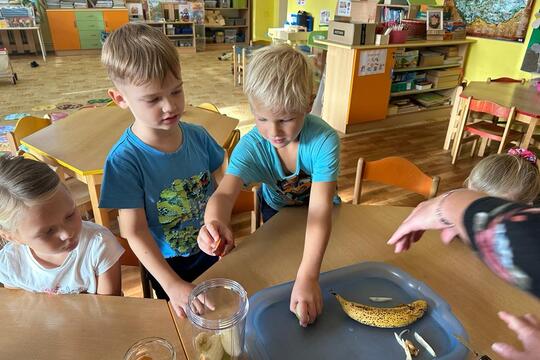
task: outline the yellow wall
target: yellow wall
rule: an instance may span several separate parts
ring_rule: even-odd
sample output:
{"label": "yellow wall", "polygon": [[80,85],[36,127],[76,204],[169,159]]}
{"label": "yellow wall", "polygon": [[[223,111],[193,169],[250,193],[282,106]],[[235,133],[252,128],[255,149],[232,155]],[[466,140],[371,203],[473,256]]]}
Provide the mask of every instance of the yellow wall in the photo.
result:
{"label": "yellow wall", "polygon": [[279,2],[276,0],[252,0],[253,12],[253,32],[254,40],[271,40],[267,36],[267,32],[269,27],[277,27],[278,11]]}
{"label": "yellow wall", "polygon": [[[520,43],[480,38],[474,38],[477,42],[471,46],[466,68],[465,71],[465,79],[470,81],[477,80],[483,81],[488,77],[498,77],[505,76],[517,78],[532,78],[533,74],[520,71],[521,65],[525,51],[527,47],[532,29],[529,23],[529,27],[525,43]],[[337,0],[306,0],[306,6],[297,6],[297,0],[288,0],[288,13],[295,13],[299,10],[309,11],[315,18],[315,22],[314,29],[318,29],[321,9],[329,9],[331,12],[331,19],[333,18],[335,11]],[[540,1],[536,1],[531,19],[535,19],[534,14],[540,10]]]}
{"label": "yellow wall", "polygon": [[490,77],[494,78],[504,76],[519,78],[532,78],[534,74],[520,71],[521,65],[532,31],[531,22],[535,19],[534,14],[540,10],[540,1],[536,1],[534,8],[526,39],[523,44],[520,43],[486,39],[482,38],[474,38],[477,42],[471,46],[466,68],[465,73],[465,79],[470,81],[475,80],[483,81]]}

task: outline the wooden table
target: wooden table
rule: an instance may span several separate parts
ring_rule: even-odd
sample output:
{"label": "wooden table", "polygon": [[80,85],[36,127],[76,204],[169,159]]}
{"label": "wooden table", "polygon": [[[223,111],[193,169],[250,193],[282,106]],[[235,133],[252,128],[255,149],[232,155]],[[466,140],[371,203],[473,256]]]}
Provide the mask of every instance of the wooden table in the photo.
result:
{"label": "wooden table", "polygon": [[470,82],[465,88],[459,97],[458,103],[454,105],[447,132],[444,144],[444,149],[448,150],[454,134],[454,130],[460,122],[460,118],[464,115],[462,110],[468,97],[478,100],[486,100],[491,101],[503,106],[509,107],[516,106],[516,120],[529,125],[520,145],[520,146],[526,148],[528,147],[540,117],[540,93],[534,88],[527,84],[523,85],[519,83],[479,82]]}
{"label": "wooden table", "polygon": [[[333,229],[322,267],[323,272],[365,261],[381,261],[397,266],[429,286],[450,304],[453,312],[464,326],[474,347],[491,355],[490,344],[495,341],[503,341],[517,344],[515,336],[495,314],[501,309],[520,314],[530,312],[540,316],[540,304],[537,299],[507,284],[492,273],[467,246],[457,241],[448,246],[442,244],[437,232],[428,232],[417,245],[404,254],[393,254],[393,248],[385,244],[400,223],[410,212],[412,208],[384,206],[366,206],[343,204],[334,209]],[[305,208],[289,208],[281,211],[262,227],[239,244],[236,249],[202,275],[196,282],[211,278],[222,277],[233,279],[242,284],[250,296],[262,289],[294,279],[302,255],[307,212]],[[181,339],[189,359],[196,359],[189,334],[190,326],[187,320],[176,319]]]}
{"label": "wooden table", "polygon": [[133,343],[147,337],[160,337],[169,341],[176,350],[176,359],[181,360],[186,358],[167,304],[164,300],[158,300],[90,295],[58,295],[36,294],[20,290],[11,290],[0,288],[0,323],[4,332],[0,339],[0,350],[3,359],[43,359],[70,360],[121,359]]}
{"label": "wooden table", "polygon": [[28,45],[24,45],[22,42],[20,32],[25,31],[31,31],[35,30],[37,32],[39,44],[42,55],[44,62],[46,62],[46,52],[41,31],[39,26],[35,26],[31,27],[14,27],[0,28],[0,32],[3,31],[13,31],[15,40],[15,45],[10,45],[9,41],[7,36],[3,36],[3,34],[0,34],[2,41],[3,46],[9,50],[16,49],[19,54],[24,53],[24,49],[25,51],[28,46],[31,50],[35,51],[34,39],[32,33],[27,34]]}
{"label": "wooden table", "polygon": [[[42,155],[52,158],[71,172],[81,181],[87,184],[91,200],[94,216],[96,223],[109,227],[109,221],[106,209],[99,209],[99,197],[104,165],[107,155],[112,147],[133,121],[131,112],[115,106],[79,110],[66,118],[21,140],[21,143],[27,147],[29,151],[38,157]],[[224,145],[230,136],[232,131],[238,125],[238,120],[206,110],[194,107],[188,106],[182,118],[183,122],[199,124],[206,128],[209,132],[220,145]]]}

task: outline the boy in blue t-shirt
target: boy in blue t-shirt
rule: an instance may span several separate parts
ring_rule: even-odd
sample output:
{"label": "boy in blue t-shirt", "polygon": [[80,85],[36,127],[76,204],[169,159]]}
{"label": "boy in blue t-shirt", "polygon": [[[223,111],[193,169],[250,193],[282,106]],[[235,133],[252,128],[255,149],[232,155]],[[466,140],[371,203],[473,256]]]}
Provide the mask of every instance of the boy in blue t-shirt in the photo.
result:
{"label": "boy in blue t-shirt", "polygon": [[336,197],[336,184],[339,168],[339,136],[324,120],[309,114],[313,90],[313,74],[307,59],[300,53],[288,46],[271,46],[256,52],[250,61],[246,74],[244,89],[256,120],[256,127],[241,139],[233,153],[226,174],[215,193],[209,200],[205,214],[205,225],[200,231],[198,240],[200,248],[206,253],[224,256],[235,246],[229,223],[233,205],[242,187],[255,182],[262,183],[261,198],[261,208],[264,222],[284,207],[308,205],[308,216],[303,256],[291,295],[290,310],[297,315],[302,326],[312,323],[322,311],[322,297],[318,280],[322,261],[331,230],[331,216],[333,201]]}
{"label": "boy in blue t-shirt", "polygon": [[184,111],[184,96],[178,55],[168,38],[162,32],[143,24],[128,24],[118,29],[109,36],[103,47],[102,60],[116,88],[109,90],[109,94],[119,107],[131,110],[135,119],[133,125],[127,129],[107,157],[101,193],[100,207],[119,209],[119,222],[131,248],[151,275],[150,280],[158,298],[169,299],[179,317],[184,315],[189,294],[194,286],[191,282],[218,260],[200,251],[196,241],[203,219],[206,204],[215,187],[214,175],[219,176],[224,159],[224,151],[202,127],[184,123],[179,121]]}

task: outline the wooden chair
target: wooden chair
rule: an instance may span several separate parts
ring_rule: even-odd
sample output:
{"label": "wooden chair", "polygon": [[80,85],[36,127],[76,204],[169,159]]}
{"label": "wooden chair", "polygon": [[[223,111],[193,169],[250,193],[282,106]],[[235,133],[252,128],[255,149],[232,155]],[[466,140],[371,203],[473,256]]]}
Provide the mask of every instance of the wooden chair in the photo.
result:
{"label": "wooden chair", "polygon": [[50,125],[52,120],[36,117],[28,116],[22,118],[18,120],[13,131],[11,131],[6,134],[8,140],[8,144],[10,152],[14,155],[19,155],[20,140],[25,137],[30,135]]}
{"label": "wooden chair", "polygon": [[[232,214],[238,214],[247,212],[251,212],[251,232],[253,232],[261,225],[260,206],[257,191],[259,187],[258,185],[249,190],[241,190],[241,191],[233,208]],[[226,150],[227,159],[229,159],[235,147],[240,139],[240,132],[238,129],[234,129],[230,136],[224,145],[224,149]],[[197,106],[197,107],[218,113],[220,113],[217,107],[211,103],[204,103]]]}
{"label": "wooden chair", "polygon": [[[502,153],[507,143],[514,141],[519,141],[523,135],[521,132],[511,129],[512,124],[515,118],[516,111],[514,107],[509,108],[487,100],[476,100],[469,96],[466,102],[463,114],[460,121],[453,147],[452,154],[452,164],[455,164],[460,152],[462,144],[469,141],[474,141],[471,156],[474,154],[478,138],[482,139],[478,154],[479,156],[483,156],[489,139],[500,143],[497,153]],[[471,111],[483,113],[505,119],[504,127],[491,122],[481,120],[467,125],[468,118]],[[470,135],[464,138],[465,133]]]}
{"label": "wooden chair", "polygon": [[378,160],[369,162],[361,158],[358,159],[353,199],[353,204],[360,204],[362,181],[373,181],[402,188],[422,195],[427,198],[433,198],[437,193],[440,180],[438,176],[431,177],[422,172],[415,164],[404,158],[392,156]]}
{"label": "wooden chair", "polygon": [[251,41],[249,46],[233,45],[233,82],[234,86],[242,86],[244,82],[245,74],[245,69],[249,60],[249,58],[254,51],[262,47],[262,45],[254,45]]}
{"label": "wooden chair", "polygon": [[120,234],[121,235],[116,237],[125,250],[124,254],[121,256],[120,261],[121,265],[128,266],[134,266],[139,267],[140,277],[142,288],[144,298],[153,298],[153,292],[148,272],[144,266],[140,262],[130,247],[128,242],[123,236],[122,225],[119,217],[117,217],[118,221],[118,226]]}
{"label": "wooden chair", "polygon": [[20,140],[25,137],[30,135],[50,125],[52,120],[29,116],[20,119],[16,124],[14,130],[6,134],[8,140],[10,152],[15,155],[19,155],[23,156],[47,163],[58,175],[60,179],[66,186],[69,190],[75,202],[81,213],[86,214],[86,218],[90,218],[89,214],[92,209],[90,198],[88,191],[87,185],[76,179],[66,172],[65,168],[60,165],[54,159],[42,154],[38,156],[31,155],[23,149],[22,150]]}
{"label": "wooden chair", "polygon": [[526,83],[526,79],[524,78],[519,79],[515,79],[507,77],[502,77],[493,79],[490,77],[488,77],[487,80],[488,83],[492,82],[509,83],[519,83],[524,84]]}

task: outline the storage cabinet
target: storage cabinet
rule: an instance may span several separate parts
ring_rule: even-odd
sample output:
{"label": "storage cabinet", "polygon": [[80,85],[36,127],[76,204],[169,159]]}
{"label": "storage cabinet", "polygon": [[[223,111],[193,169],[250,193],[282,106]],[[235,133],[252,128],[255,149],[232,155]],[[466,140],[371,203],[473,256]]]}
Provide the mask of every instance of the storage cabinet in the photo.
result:
{"label": "storage cabinet", "polygon": [[79,32],[74,11],[47,11],[48,22],[55,51],[70,50],[76,50],[80,48]]}
{"label": "storage cabinet", "polygon": [[47,15],[55,51],[87,49],[101,49],[101,35],[102,31],[111,32],[129,21],[128,16],[127,9],[92,9],[66,10],[63,9],[59,10],[47,10]]}
{"label": "storage cabinet", "polygon": [[115,30],[125,24],[129,22],[128,13],[127,11],[121,11],[107,10],[103,11],[102,10],[104,24],[106,32],[111,32]]}

